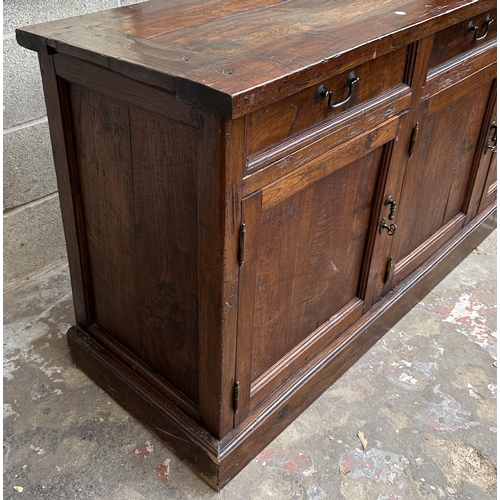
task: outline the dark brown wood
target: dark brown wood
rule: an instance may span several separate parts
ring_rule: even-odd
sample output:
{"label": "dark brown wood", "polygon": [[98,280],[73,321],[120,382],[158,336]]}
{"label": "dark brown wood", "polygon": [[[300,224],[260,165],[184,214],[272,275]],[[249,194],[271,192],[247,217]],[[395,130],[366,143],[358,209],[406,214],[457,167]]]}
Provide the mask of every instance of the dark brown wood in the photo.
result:
{"label": "dark brown wood", "polygon": [[[126,365],[104,348],[83,330],[76,326],[68,331],[68,343],[74,363],[104,389],[111,396],[134,416],[143,422],[152,433],[166,446],[170,449],[209,484],[215,489],[219,489],[220,480],[218,459],[219,443],[213,436],[186,416],[178,407],[151,386]],[[145,412],[148,416],[146,423],[143,419]]]}
{"label": "dark brown wood", "polygon": [[[196,131],[192,129],[73,84],[70,91],[74,130],[74,146],[78,154],[78,163],[94,303],[94,322],[134,353],[141,353],[141,358],[158,373],[197,404],[198,400],[197,274],[196,270],[198,237],[196,186],[197,182]],[[118,143],[115,138],[118,133],[121,139]]]}
{"label": "dark brown wood", "polygon": [[354,71],[359,80],[353,90],[351,99],[341,107],[333,109],[328,107],[328,99],[317,101],[316,96],[317,88],[313,86],[295,94],[290,97],[259,109],[249,114],[245,118],[247,142],[247,155],[252,155],[317,123],[331,118],[340,113],[362,105],[366,106],[366,100],[377,98],[402,84],[406,62],[406,47],[366,62],[359,66],[351,68],[334,77],[321,82],[327,90],[333,92],[333,102],[342,101],[348,93],[346,82],[351,72]]}
{"label": "dark brown wood", "polygon": [[395,264],[394,269],[394,282],[398,283],[403,278],[412,272],[418,264],[425,261],[451,238],[460,231],[464,224],[465,219],[465,215],[460,213],[432,234],[429,238],[425,240],[425,244],[419,245],[411,252]]}
{"label": "dark brown wood", "polygon": [[[475,50],[482,45],[496,39],[498,21],[496,8],[492,8],[454,25],[435,34],[429,61],[429,68],[431,69],[441,65],[462,54],[469,51]],[[488,29],[488,35],[484,38],[478,41],[474,40],[474,32],[469,29],[471,24],[479,28],[477,37],[482,37],[485,33],[485,21],[488,15],[494,20]]]}
{"label": "dark brown wood", "polygon": [[[305,8],[302,0],[283,2],[269,0],[255,3],[239,2],[237,8],[232,7],[219,17],[213,14],[203,17],[206,7],[205,2],[190,2],[183,8],[180,0],[161,6],[159,0],[134,7],[125,7],[95,15],[54,22],[18,30],[17,39],[21,45],[34,50],[64,53],[91,61],[142,81],[175,90],[179,98],[206,110],[228,118],[242,115],[325,80],[325,75],[332,77],[373,58],[375,53],[380,56],[453,25],[470,19],[496,7],[494,0],[472,1],[454,0],[445,4],[439,0],[414,0],[404,4],[406,15],[400,17],[393,12],[402,7],[399,1],[376,2],[364,0],[353,5],[349,0],[339,0],[333,3],[322,0],[309,0]],[[150,10],[156,18],[153,32],[145,15]],[[266,85],[262,86],[261,75],[266,75]]]}
{"label": "dark brown wood", "polygon": [[[481,198],[479,204],[478,211],[481,212],[488,209],[488,207],[496,205],[497,199],[497,154],[496,150],[497,144],[496,139],[497,123],[496,87],[496,83],[492,85],[491,96],[491,100],[494,104],[490,119],[485,123],[486,137],[483,141],[479,140],[477,153],[480,157],[478,169],[478,178],[474,184],[482,186],[483,171],[487,169],[487,173]],[[474,207],[474,199],[472,194],[470,206]],[[473,213],[474,208],[469,210]]]}
{"label": "dark brown wood", "polygon": [[490,166],[488,170],[488,174],[485,185],[479,208],[483,210],[490,206],[495,204],[497,200],[497,171],[496,156],[491,162]]}
{"label": "dark brown wood", "polygon": [[195,128],[199,128],[200,114],[196,109],[172,98],[174,94],[163,89],[157,89],[129,79],[104,69],[96,65],[81,61],[62,55],[55,55],[54,60],[57,75],[67,81],[77,84],[83,84],[87,88],[160,115]]}
{"label": "dark brown wood", "polygon": [[[130,16],[130,22],[124,26],[120,19],[110,23],[110,27],[120,29],[129,34],[140,36],[144,38],[152,38],[159,34],[179,30],[221,18],[229,17],[254,10],[258,10],[285,3],[289,0],[245,0],[243,5],[232,0],[202,0],[172,1],[156,0],[144,5],[140,3],[129,7],[132,11]],[[164,8],[168,5],[168,11]]]}
{"label": "dark brown wood", "polygon": [[494,80],[491,87],[488,106],[476,150],[476,155],[474,163],[475,167],[475,178],[466,197],[464,211],[468,214],[465,223],[468,223],[477,213],[486,209],[488,205],[496,202],[497,153],[492,148],[496,146],[493,140],[495,135],[495,126],[498,122],[497,117],[497,101],[496,97],[497,89],[496,80]]}
{"label": "dark brown wood", "polygon": [[[394,151],[400,138],[396,137],[393,141],[385,144],[377,183],[378,187],[373,200],[373,207],[367,239],[366,247],[367,251],[365,261],[361,270],[360,282],[357,295],[363,299],[363,312],[367,311],[374,303],[380,299],[380,281],[387,282],[390,275],[387,271],[387,262],[390,257],[385,257],[392,238],[384,231],[380,232],[381,223],[385,219],[390,225],[393,221],[388,219],[389,215],[385,202],[388,197],[392,197],[387,190],[388,176],[392,166],[391,162],[397,161]],[[403,128],[408,113],[404,113],[396,133]]]}
{"label": "dark brown wood", "polygon": [[[238,333],[236,351],[235,378],[240,384],[240,396],[239,409],[234,418],[235,426],[248,415],[250,408],[250,398],[252,379],[252,350],[255,308],[251,307],[242,308],[238,316]],[[260,226],[259,221],[262,210],[262,193],[258,191],[249,197],[245,198],[242,204],[242,212],[241,216],[247,232],[245,240],[245,255],[249,256],[258,252],[259,248]],[[257,277],[257,268],[258,262],[256,258],[247,260],[240,269],[239,284],[239,304],[243,304],[246,297],[254,296]]]}
{"label": "dark brown wood", "polygon": [[[408,62],[405,77],[405,82],[411,89],[411,98],[409,112],[402,116],[399,140],[395,142],[390,167],[385,184],[385,196],[390,195],[400,204],[401,194],[406,181],[406,172],[411,147],[417,124],[421,118],[419,105],[427,75],[428,60],[432,45],[433,37],[428,36],[408,46]],[[395,251],[396,252],[398,239],[401,233],[399,219],[400,206],[393,221],[398,227],[397,234],[390,238],[386,238],[375,250],[372,261],[372,271],[369,276],[371,297],[366,297],[367,303],[372,304],[378,301],[393,288],[394,272],[396,261]],[[390,258],[394,259],[391,271],[386,277],[386,263]]]}
{"label": "dark brown wood", "polygon": [[[415,97],[420,96],[420,103],[414,116],[415,123],[419,121],[419,133],[414,154],[407,162],[403,187],[400,196],[399,213],[397,217],[398,231],[391,249],[391,254],[395,260],[394,275],[386,289],[390,289],[432,254],[465,223],[468,210],[466,205],[469,193],[474,183],[477,160],[476,153],[490,97],[491,81],[497,73],[493,50],[497,47],[491,42],[472,53],[465,65],[462,53],[438,71],[433,72],[430,78],[428,73],[422,88]],[[424,64],[421,63],[420,81],[422,81]],[[431,36],[425,41],[429,47]],[[469,71],[472,66],[476,71]]]}
{"label": "dark brown wood", "polygon": [[170,384],[137,356],[127,349],[120,343],[112,338],[109,334],[95,324],[88,328],[88,332],[95,341],[103,348],[125,365],[132,370],[154,389],[163,395],[190,418],[198,422],[200,421],[200,407],[188,399],[185,395]]}
{"label": "dark brown wood", "polygon": [[[258,195],[259,207],[252,201],[243,201],[243,219],[250,242],[245,252],[245,263],[241,269],[240,314],[246,329],[239,332],[238,358],[247,357],[237,365],[237,379],[245,377],[244,387],[248,385],[246,367],[250,367],[250,393],[249,412],[257,406],[319,350],[363,313],[363,295],[358,295],[365,285],[362,281],[364,266],[372,251],[368,245],[369,235],[377,232],[370,225],[381,170],[384,163],[384,145],[394,139],[399,118],[393,118],[380,127],[343,144],[263,189]],[[246,416],[242,407],[239,418]]]}
{"label": "dark brown wood", "polygon": [[75,171],[75,152],[71,142],[72,131],[71,124],[69,120],[67,86],[57,78],[52,57],[44,54],[39,54],[39,59],[51,138],[54,163],[56,171],[57,180],[70,273],[76,323],[82,326],[89,326],[92,322],[90,306],[90,288],[85,247],[85,235],[81,232],[82,220],[81,206],[78,199],[79,185],[78,177]]}
{"label": "dark brown wood", "polygon": [[[463,82],[469,77],[477,77],[487,67],[496,63],[496,38],[487,43],[483,44],[476,50],[470,53],[466,52],[447,62],[447,64],[434,68],[427,73],[427,77],[422,94],[424,99],[437,95],[441,92],[449,93],[449,89],[457,89],[456,85],[460,84],[458,88],[463,87]],[[488,77],[483,74],[483,79]]]}
{"label": "dark brown wood", "polygon": [[[77,325],[68,334],[69,349],[76,363],[215,489],[219,490],[490,232],[496,216],[496,150],[492,149],[496,104],[496,23],[483,41],[460,36],[466,26],[496,13],[493,0],[411,0],[361,1],[296,0],[156,0],[104,12],[17,30],[20,44],[39,51],[71,270]],[[351,98],[332,109],[318,91],[320,84],[332,93],[332,103]],[[352,71],[360,80],[348,87]]]}
{"label": "dark brown wood", "polygon": [[258,153],[248,156],[246,170],[249,174],[245,179],[245,192],[250,193],[255,189],[253,186],[265,185],[280,177],[301,164],[313,159],[345,141],[354,137],[363,132],[380,124],[386,120],[400,114],[409,107],[411,92],[408,86],[401,84],[392,90],[372,100],[355,107],[333,119],[329,119],[307,129],[304,133],[295,135],[269,147]]}
{"label": "dark brown wood", "polygon": [[[431,114],[448,105],[460,98],[466,96],[472,88],[476,88],[487,82],[491,82],[496,76],[497,68],[495,62],[483,68],[482,70],[475,73],[465,79],[458,82],[443,89],[441,88],[439,92],[433,95],[429,96],[427,104],[427,113]],[[440,82],[442,86],[444,82]]]}
{"label": "dark brown wood", "polygon": [[[235,370],[238,293],[238,274],[237,247],[241,197],[237,181],[242,173],[233,167],[233,163],[242,163],[238,155],[242,152],[241,119],[226,124],[218,117],[204,113],[202,134],[198,149],[198,173],[199,177],[198,196],[199,263],[198,268],[199,284],[200,370],[203,375],[200,379],[199,389],[200,407],[205,427],[215,436],[219,438],[227,433],[233,426],[232,392]],[[230,139],[230,146],[225,149],[225,142]]]}
{"label": "dark brown wood", "polygon": [[363,155],[375,150],[394,138],[396,134],[399,118],[394,117],[379,126],[343,143],[333,150],[337,153],[332,156],[332,151],[328,151],[310,162],[300,166],[287,175],[268,185],[267,189],[263,193],[263,204],[266,209],[279,203],[300,189],[313,184],[347,165]]}

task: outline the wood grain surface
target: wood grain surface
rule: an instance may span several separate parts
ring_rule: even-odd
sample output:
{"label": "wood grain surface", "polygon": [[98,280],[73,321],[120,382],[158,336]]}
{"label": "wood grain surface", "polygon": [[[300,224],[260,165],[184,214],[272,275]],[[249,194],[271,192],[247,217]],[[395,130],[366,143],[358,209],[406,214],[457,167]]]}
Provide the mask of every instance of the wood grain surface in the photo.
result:
{"label": "wood grain surface", "polygon": [[140,354],[141,359],[194,402],[198,402],[197,241],[197,177],[196,130],[77,85],[72,85],[70,92],[78,170],[84,214],[87,248],[93,295],[92,311],[95,322],[131,351]]}
{"label": "wood grain surface", "polygon": [[177,98],[227,118],[242,115],[341,73],[366,61],[404,46],[418,39],[479,15],[497,4],[492,0],[453,0],[445,4],[438,0],[387,0],[376,2],[369,0],[285,0],[259,0],[240,2],[198,0],[190,2],[155,0],[95,14],[18,29],[17,40],[22,46],[45,53],[61,52],[79,57],[143,81],[168,88],[176,93]]}

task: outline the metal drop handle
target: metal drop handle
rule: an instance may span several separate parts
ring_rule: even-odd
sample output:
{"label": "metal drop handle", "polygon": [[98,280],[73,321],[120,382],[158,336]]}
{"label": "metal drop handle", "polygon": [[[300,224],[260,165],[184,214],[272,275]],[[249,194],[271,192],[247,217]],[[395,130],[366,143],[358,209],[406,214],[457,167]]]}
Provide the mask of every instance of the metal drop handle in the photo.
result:
{"label": "metal drop handle", "polygon": [[342,106],[348,102],[351,99],[353,91],[353,86],[357,84],[360,80],[355,71],[352,71],[348,76],[347,80],[346,85],[349,90],[347,97],[343,100],[334,104],[332,102],[333,92],[328,90],[324,84],[319,86],[316,92],[316,100],[320,101],[328,97],[328,108],[337,108]]}
{"label": "metal drop handle", "polygon": [[489,27],[494,21],[489,14],[485,17],[484,23],[485,29],[484,34],[478,37],[479,27],[475,25],[472,21],[468,24],[468,30],[469,32],[473,31],[474,33],[474,41],[480,41],[486,38],[489,32]]}
{"label": "metal drop handle", "polygon": [[395,217],[395,213],[397,208],[397,204],[395,200],[393,199],[391,195],[388,195],[384,201],[384,205],[390,205],[390,210],[389,217],[388,215],[389,220],[393,220]]}

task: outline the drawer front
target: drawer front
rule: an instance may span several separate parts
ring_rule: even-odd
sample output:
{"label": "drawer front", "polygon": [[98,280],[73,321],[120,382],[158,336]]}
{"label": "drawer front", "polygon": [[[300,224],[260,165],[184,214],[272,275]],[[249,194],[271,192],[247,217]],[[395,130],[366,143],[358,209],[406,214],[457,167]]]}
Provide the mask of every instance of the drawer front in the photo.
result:
{"label": "drawer front", "polygon": [[347,147],[353,141],[386,122],[406,111],[409,106],[411,95],[410,87],[401,84],[390,92],[385,93],[383,98],[377,100],[376,104],[370,107],[358,107],[356,111],[345,113],[335,119],[324,122],[316,127],[312,127],[262,152],[247,158],[247,174],[244,178],[244,194],[248,195],[257,190],[300,168],[307,163],[329,152],[333,148],[338,147],[343,144]]}
{"label": "drawer front", "polygon": [[429,70],[441,65],[472,50],[476,49],[495,38],[497,34],[497,10],[493,9],[457,24],[435,34],[429,62]]}
{"label": "drawer front", "polygon": [[[348,110],[355,108],[360,104],[381,95],[399,85],[404,81],[407,51],[405,47],[364,63],[297,93],[287,98],[255,111],[247,116],[245,122],[247,142],[247,156],[252,155],[269,147],[295,134]],[[336,105],[345,101],[345,103],[332,108],[328,106],[329,94],[322,98],[318,94],[318,90],[321,85],[331,94],[330,104]],[[358,80],[353,82],[354,75]]]}

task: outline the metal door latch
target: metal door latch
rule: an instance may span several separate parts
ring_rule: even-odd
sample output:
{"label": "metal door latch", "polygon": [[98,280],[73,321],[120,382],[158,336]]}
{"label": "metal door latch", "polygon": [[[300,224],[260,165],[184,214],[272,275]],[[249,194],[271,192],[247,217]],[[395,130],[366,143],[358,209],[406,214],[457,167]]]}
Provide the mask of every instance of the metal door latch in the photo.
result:
{"label": "metal door latch", "polygon": [[393,223],[394,224],[387,225],[386,220],[387,219],[383,218],[379,229],[379,234],[382,234],[385,229],[387,229],[387,234],[390,236],[394,235],[397,229],[397,225]]}
{"label": "metal door latch", "polygon": [[[497,125],[495,121],[490,128],[493,132],[493,137],[492,135],[491,139],[487,141],[485,148],[484,154],[486,154],[488,150],[490,150],[494,153],[498,152],[497,151]],[[490,141],[491,141],[492,144],[490,144]]]}

